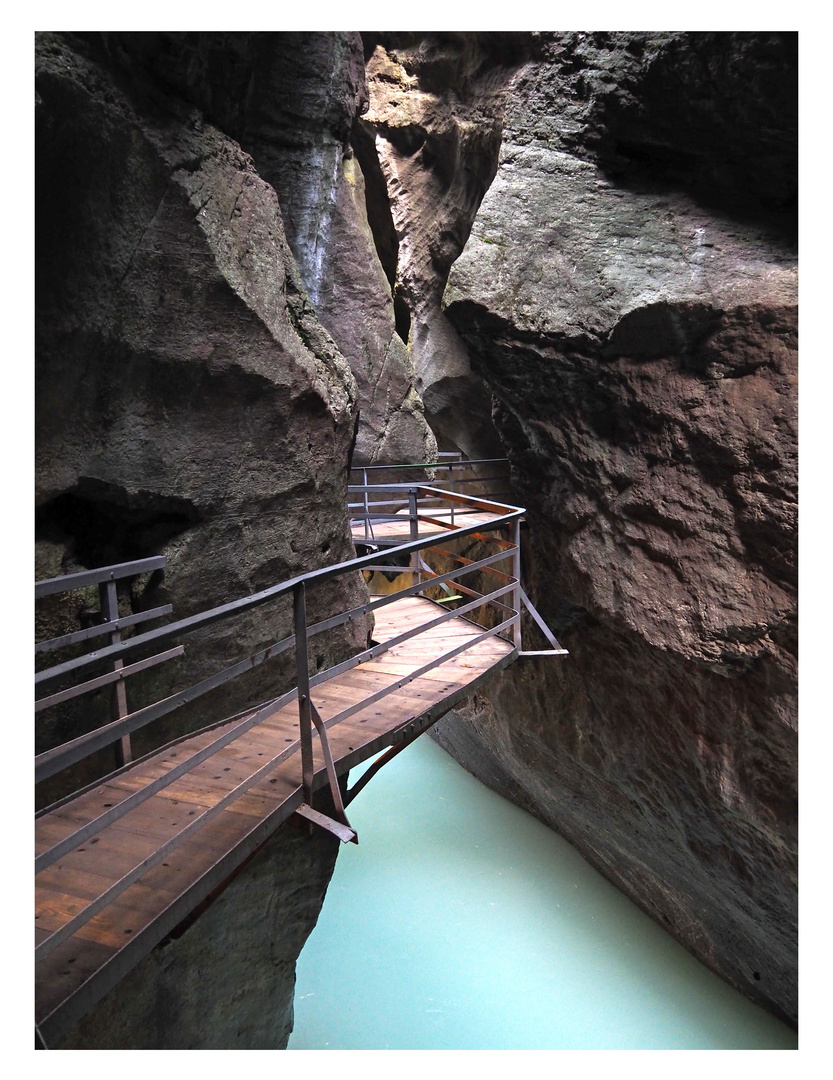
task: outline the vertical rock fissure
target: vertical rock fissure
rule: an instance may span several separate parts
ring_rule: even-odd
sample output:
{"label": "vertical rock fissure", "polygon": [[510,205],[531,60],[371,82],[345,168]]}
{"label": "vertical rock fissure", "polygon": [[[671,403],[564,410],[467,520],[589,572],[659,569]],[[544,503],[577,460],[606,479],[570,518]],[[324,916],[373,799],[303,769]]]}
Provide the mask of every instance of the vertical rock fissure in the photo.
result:
{"label": "vertical rock fissure", "polygon": [[373,238],[376,251],[390,286],[392,297],[396,332],[406,345],[409,339],[411,326],[411,311],[398,280],[399,264],[399,240],[394,223],[386,180],[378,157],[375,129],[361,118],[357,118],[351,137],[351,145],[361,168],[365,185],[367,219]]}
{"label": "vertical rock fissure", "polygon": [[393,220],[387,186],[381,167],[375,145],[376,136],[375,129],[358,117],[351,133],[351,145],[359,162],[365,183],[367,217],[378,256],[390,286],[391,292],[395,292],[398,266],[399,242]]}

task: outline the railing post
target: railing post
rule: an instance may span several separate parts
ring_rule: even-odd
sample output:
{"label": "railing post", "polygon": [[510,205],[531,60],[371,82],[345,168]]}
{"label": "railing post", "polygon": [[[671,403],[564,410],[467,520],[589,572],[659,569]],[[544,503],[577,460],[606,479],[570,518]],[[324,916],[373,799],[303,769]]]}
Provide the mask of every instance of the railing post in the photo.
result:
{"label": "railing post", "polygon": [[[410,539],[414,541],[419,539],[418,504],[417,503],[417,489],[411,489],[408,494],[409,502],[410,535]],[[411,569],[415,571],[416,581],[421,581],[421,575],[419,572],[419,552],[413,552],[411,555]]]}
{"label": "railing post", "polygon": [[311,806],[312,788],[314,770],[312,744],[312,723],[308,661],[305,586],[303,582],[299,582],[293,589],[293,599],[295,642],[301,747],[302,777],[304,801]]}
{"label": "railing post", "polygon": [[[105,621],[110,622],[117,620],[119,615],[117,589],[115,579],[99,584],[99,594],[101,611]],[[112,687],[110,698],[110,721],[120,719],[128,714],[125,682],[121,678]],[[116,766],[119,768],[132,761],[132,748],[129,734],[121,737],[113,746]],[[119,644],[122,636],[118,630],[113,630],[109,635],[109,644]],[[120,670],[123,666],[122,660],[115,660],[113,670]]]}
{"label": "railing post", "polygon": [[520,519],[516,519],[513,528],[513,540],[515,547],[513,555],[513,575],[518,583],[513,592],[513,604],[519,619],[513,628],[513,642],[518,651],[522,651],[522,640],[521,623],[522,603],[520,582],[521,578]]}
{"label": "railing post", "polygon": [[363,467],[362,474],[363,478],[364,496],[365,522],[365,539],[367,540],[370,534],[369,529],[370,523],[369,512],[369,494],[367,489],[368,485],[367,469]]}

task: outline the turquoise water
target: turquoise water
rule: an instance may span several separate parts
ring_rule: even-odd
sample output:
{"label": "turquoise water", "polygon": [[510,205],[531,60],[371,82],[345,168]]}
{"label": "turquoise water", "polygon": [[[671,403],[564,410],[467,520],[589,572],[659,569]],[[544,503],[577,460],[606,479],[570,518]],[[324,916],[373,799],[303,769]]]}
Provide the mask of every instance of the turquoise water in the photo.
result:
{"label": "turquoise water", "polygon": [[349,808],[361,845],[343,845],[320,918],[298,961],[294,1031],[288,1049],[520,1050],[635,1049],[796,1049],[796,1034],[715,977],[593,869],[566,841],[474,780],[429,738],[421,738],[380,772]]}

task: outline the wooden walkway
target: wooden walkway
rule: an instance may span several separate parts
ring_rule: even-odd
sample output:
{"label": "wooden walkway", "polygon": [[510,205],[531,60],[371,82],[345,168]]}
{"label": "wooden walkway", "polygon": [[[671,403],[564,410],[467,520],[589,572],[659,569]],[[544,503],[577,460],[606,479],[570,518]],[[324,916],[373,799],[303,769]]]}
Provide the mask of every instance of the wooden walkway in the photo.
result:
{"label": "wooden walkway", "polygon": [[411,536],[410,521],[407,511],[403,511],[394,518],[372,521],[372,529],[366,529],[364,520],[354,519],[351,523],[351,532],[354,543],[391,545],[404,543],[411,539],[421,539],[453,535],[452,529],[478,525],[483,526],[500,518],[498,513],[479,510],[456,510],[453,516],[453,525],[451,510],[440,508],[420,515],[417,526],[418,532],[416,536]]}
{"label": "wooden walkway", "polygon": [[[296,699],[255,725],[162,790],[78,845],[36,875],[36,946],[61,937],[61,929],[145,861],[150,864],[143,873],[51,951],[36,958],[36,1021],[47,1043],[59,1037],[222,882],[302,804],[298,704]],[[492,672],[510,663],[518,649],[500,637],[488,637],[422,676],[327,729],[337,773],[342,774],[390,746],[419,734],[479,685]],[[359,703],[460,644],[483,633],[482,627],[456,616],[313,688],[311,697],[324,722],[351,705]],[[212,742],[240,720],[217,726],[172,745],[36,819],[37,854],[43,852],[174,767],[179,761]],[[377,610],[374,639],[385,642],[444,610],[432,601],[412,595]],[[285,748],[290,754],[198,829],[193,828],[159,860],[163,846],[183,835],[193,821],[246,781]],[[319,739],[315,739],[315,789],[327,783]]]}

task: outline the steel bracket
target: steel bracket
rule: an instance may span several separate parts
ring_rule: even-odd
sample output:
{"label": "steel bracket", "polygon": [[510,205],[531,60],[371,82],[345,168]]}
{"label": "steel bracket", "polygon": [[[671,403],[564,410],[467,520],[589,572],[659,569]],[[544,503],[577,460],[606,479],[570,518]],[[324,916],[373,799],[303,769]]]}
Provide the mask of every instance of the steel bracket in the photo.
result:
{"label": "steel bracket", "polygon": [[306,803],[301,803],[295,811],[295,814],[335,835],[344,843],[349,842],[358,844],[357,834],[354,829],[314,809]]}

